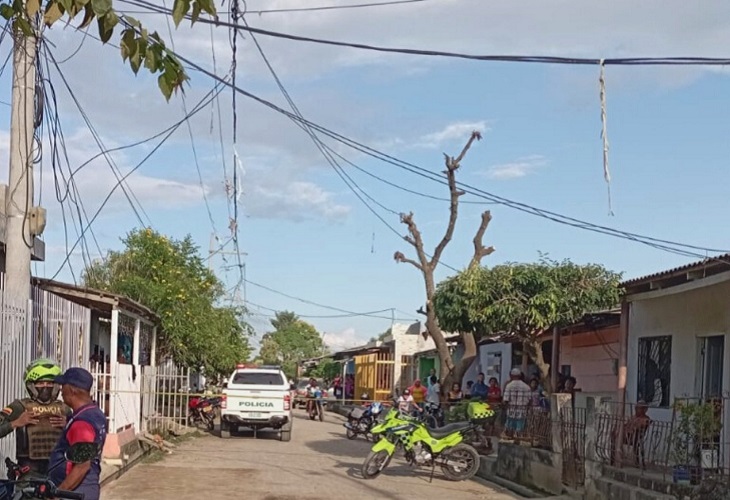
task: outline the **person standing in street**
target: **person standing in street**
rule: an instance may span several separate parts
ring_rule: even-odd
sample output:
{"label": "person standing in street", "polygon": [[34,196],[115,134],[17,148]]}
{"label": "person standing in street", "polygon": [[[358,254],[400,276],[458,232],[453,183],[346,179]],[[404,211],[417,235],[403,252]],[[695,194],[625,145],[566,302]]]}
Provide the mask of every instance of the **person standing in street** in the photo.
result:
{"label": "person standing in street", "polygon": [[507,418],[505,430],[503,437],[512,438],[519,438],[524,430],[527,418],[527,414],[532,398],[532,388],[522,380],[523,376],[521,369],[515,368],[510,371],[510,379],[505,388],[503,400],[507,405]]}
{"label": "person standing in street", "polygon": [[[106,416],[92,400],[90,393],[93,383],[93,376],[84,368],[73,367],[55,379],[56,383],[61,385],[61,394],[64,401],[73,411],[50,457],[49,470],[49,477],[59,489],[83,493],[85,500],[100,500],[100,490],[101,458],[107,432]],[[92,443],[98,446],[98,454],[87,462],[76,464],[67,461],[65,454],[76,443]]]}
{"label": "person standing in street", "polygon": [[14,431],[16,439],[16,460],[21,467],[29,467],[32,474],[44,476],[47,472],[50,454],[71,414],[70,408],[58,400],[59,388],[54,382],[55,378],[61,374],[61,368],[53,360],[42,358],[33,361],[26,369],[24,375],[25,386],[30,397],[14,401],[0,411],[0,439]]}

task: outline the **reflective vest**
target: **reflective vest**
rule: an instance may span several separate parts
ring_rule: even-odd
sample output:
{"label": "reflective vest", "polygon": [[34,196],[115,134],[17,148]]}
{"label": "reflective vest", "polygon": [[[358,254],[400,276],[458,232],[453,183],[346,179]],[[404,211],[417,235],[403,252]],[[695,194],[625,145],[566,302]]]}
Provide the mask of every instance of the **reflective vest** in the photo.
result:
{"label": "reflective vest", "polygon": [[18,440],[18,444],[24,444],[26,446],[17,446],[17,458],[28,458],[32,460],[48,460],[63,431],[61,428],[55,428],[50,424],[50,416],[64,416],[68,414],[69,410],[67,406],[59,400],[49,404],[43,404],[31,399],[20,400],[26,411],[33,412],[37,415],[38,424],[26,426],[24,429],[19,429]]}

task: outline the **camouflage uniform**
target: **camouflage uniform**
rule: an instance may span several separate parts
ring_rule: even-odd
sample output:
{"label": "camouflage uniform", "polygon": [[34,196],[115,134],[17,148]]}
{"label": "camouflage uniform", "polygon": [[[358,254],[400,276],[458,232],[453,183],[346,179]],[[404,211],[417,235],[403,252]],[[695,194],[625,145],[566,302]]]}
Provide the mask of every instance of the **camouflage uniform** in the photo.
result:
{"label": "camouflage uniform", "polygon": [[30,467],[31,471],[38,474],[45,475],[47,471],[50,454],[62,433],[64,429],[53,427],[50,422],[50,417],[55,416],[70,418],[72,410],[59,400],[45,405],[28,397],[13,402],[0,412],[0,439],[13,432],[12,422],[21,416],[24,411],[35,412],[38,423],[15,429],[16,439],[16,458],[19,465]]}

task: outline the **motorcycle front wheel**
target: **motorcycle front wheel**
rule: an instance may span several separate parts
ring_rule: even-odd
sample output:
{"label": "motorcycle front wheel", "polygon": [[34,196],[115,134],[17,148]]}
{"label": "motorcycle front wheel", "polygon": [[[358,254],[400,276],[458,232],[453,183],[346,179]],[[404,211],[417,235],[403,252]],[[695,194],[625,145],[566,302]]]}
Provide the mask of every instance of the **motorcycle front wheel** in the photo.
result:
{"label": "motorcycle front wheel", "polygon": [[391,454],[390,456],[386,450],[381,450],[377,452],[370,452],[367,457],[361,469],[361,472],[364,479],[373,479],[380,475],[382,472],[388,465],[391,459]]}
{"label": "motorcycle front wheel", "polygon": [[[440,466],[442,471],[448,480],[455,481],[464,481],[472,478],[478,472],[480,465],[480,457],[476,449],[471,446],[461,443],[442,452],[439,458],[448,462]],[[458,464],[448,463],[450,462],[458,462]]]}

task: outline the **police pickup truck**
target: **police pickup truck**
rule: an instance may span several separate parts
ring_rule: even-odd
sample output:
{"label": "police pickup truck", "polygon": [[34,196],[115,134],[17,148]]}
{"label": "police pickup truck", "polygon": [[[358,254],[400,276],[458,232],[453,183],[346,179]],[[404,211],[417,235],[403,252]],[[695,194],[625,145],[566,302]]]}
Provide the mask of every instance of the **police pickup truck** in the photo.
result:
{"label": "police pickup truck", "polygon": [[290,441],[292,426],[292,412],[290,386],[284,373],[279,367],[271,366],[253,366],[239,365],[230,377],[223,391],[221,410],[221,421],[220,434],[222,438],[227,438],[241,427],[251,428],[255,432],[260,429],[269,428],[279,431],[281,441]]}

